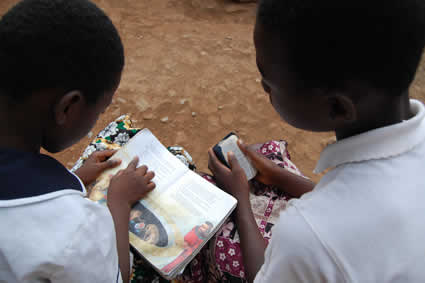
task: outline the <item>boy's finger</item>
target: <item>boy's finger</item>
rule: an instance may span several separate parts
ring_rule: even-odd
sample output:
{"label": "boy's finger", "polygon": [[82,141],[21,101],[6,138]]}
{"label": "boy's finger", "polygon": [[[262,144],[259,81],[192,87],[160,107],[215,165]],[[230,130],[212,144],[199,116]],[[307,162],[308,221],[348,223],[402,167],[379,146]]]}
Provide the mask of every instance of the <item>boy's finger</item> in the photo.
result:
{"label": "boy's finger", "polygon": [[101,151],[102,155],[107,158],[112,156],[113,155],[118,151],[116,150],[103,150],[105,151]]}
{"label": "boy's finger", "polygon": [[241,168],[237,159],[236,158],[235,154],[234,153],[230,151],[229,153],[228,151],[228,155],[229,165],[232,171],[237,169],[241,169]]}
{"label": "boy's finger", "polygon": [[208,151],[209,158],[208,163],[208,167],[213,173],[217,171],[217,168],[220,163],[218,162],[220,162],[217,158],[211,147]]}
{"label": "boy's finger", "polygon": [[141,175],[142,176],[144,176],[148,170],[148,167],[145,165],[143,165],[138,168],[137,169],[137,173]]}
{"label": "boy's finger", "polygon": [[148,171],[145,175],[145,179],[149,182],[155,177],[155,173],[152,171]]}
{"label": "boy's finger", "polygon": [[209,158],[208,163],[208,168],[213,174],[214,176],[214,169],[212,167],[214,166],[211,164],[211,160]]}
{"label": "boy's finger", "polygon": [[139,158],[137,157],[138,156],[134,157],[132,161],[129,164],[127,168],[127,169],[136,170],[137,166],[139,162]]}
{"label": "boy's finger", "polygon": [[106,161],[102,163],[101,164],[101,168],[103,169],[107,169],[116,167],[121,164],[122,161],[118,159],[111,159]]}
{"label": "boy's finger", "polygon": [[116,153],[116,150],[102,150],[104,151],[99,151],[95,152],[97,160],[101,161],[105,161],[106,160]]}
{"label": "boy's finger", "polygon": [[242,139],[238,139],[237,142],[238,147],[240,148],[243,153],[246,153],[247,149],[247,148]]}
{"label": "boy's finger", "polygon": [[238,140],[237,144],[241,150],[252,162],[257,163],[263,161],[263,156],[261,155],[253,149],[250,148],[244,144],[242,140]]}
{"label": "boy's finger", "polygon": [[147,188],[150,192],[151,191],[156,187],[155,183],[151,182],[147,184]]}
{"label": "boy's finger", "polygon": [[220,175],[230,173],[230,169],[219,160],[212,149],[211,148],[208,152],[209,156],[208,167],[212,172],[215,175]]}
{"label": "boy's finger", "polygon": [[240,138],[237,142],[238,145],[242,152],[246,155],[250,157],[256,153],[256,152],[253,151],[246,146]]}

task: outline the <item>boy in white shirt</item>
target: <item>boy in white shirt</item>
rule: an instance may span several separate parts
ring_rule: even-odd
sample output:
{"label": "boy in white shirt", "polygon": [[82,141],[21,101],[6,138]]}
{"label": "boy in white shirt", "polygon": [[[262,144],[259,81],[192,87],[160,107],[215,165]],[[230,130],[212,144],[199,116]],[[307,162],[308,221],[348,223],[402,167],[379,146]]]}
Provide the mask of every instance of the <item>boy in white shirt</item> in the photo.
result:
{"label": "boy in white shirt", "polygon": [[425,154],[425,109],[421,102],[409,99],[408,90],[417,69],[425,43],[425,5],[423,1],[409,0],[357,0],[353,1],[315,0],[260,0],[254,36],[257,53],[257,64],[262,76],[262,83],[275,109],[286,122],[298,128],[313,131],[334,131],[338,142],[324,149],[316,168],[317,173],[332,168],[317,185],[276,166],[241,143],[240,147],[253,161],[259,172],[257,180],[274,185],[299,199],[291,200],[273,230],[272,240],[267,248],[258,230],[249,203],[249,185],[243,172],[231,153],[231,170],[222,165],[210,149],[209,165],[221,186],[238,199],[236,218],[248,282],[425,282],[425,244],[425,225],[423,219],[425,212],[425,180],[423,173]]}
{"label": "boy in white shirt", "polygon": [[137,168],[138,160],[133,160],[127,168],[116,175],[111,181],[108,194],[108,208],[89,201],[84,186],[96,179],[104,170],[120,164],[108,159],[114,151],[95,153],[75,175],[71,173],[56,160],[40,153],[41,147],[50,152],[54,153],[64,150],[86,135],[110,103],[119,84],[124,64],[124,53],[122,43],[118,33],[110,20],[101,10],[88,0],[23,0],[5,14],[0,21],[0,118],[3,122],[0,143],[0,178],[2,185],[0,192],[0,221],[2,228],[0,235],[0,282],[128,282],[130,274],[128,227],[130,207],[156,186],[151,181],[154,175],[144,166]]}

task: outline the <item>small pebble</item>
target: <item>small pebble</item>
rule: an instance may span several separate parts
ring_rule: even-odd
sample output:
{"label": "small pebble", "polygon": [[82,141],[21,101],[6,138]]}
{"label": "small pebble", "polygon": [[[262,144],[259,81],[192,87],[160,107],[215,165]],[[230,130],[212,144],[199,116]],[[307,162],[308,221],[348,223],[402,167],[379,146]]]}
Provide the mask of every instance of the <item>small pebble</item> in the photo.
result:
{"label": "small pebble", "polygon": [[259,79],[258,77],[256,80],[257,83],[260,83],[261,81],[260,77]]}
{"label": "small pebble", "polygon": [[187,100],[185,99],[181,99],[180,102],[181,105],[184,105]]}
{"label": "small pebble", "polygon": [[153,119],[153,115],[151,114],[147,114],[143,116],[143,119],[146,120],[152,120]]}
{"label": "small pebble", "polygon": [[167,117],[163,117],[163,119],[162,117],[160,121],[163,123],[164,123],[168,122],[169,118]]}
{"label": "small pebble", "polygon": [[93,132],[90,131],[87,135],[88,138],[91,138],[93,136]]}
{"label": "small pebble", "polygon": [[121,103],[125,103],[128,102],[124,99],[120,97],[119,98],[118,96],[117,101]]}
{"label": "small pebble", "polygon": [[218,106],[218,110],[222,110],[223,108],[223,106]]}
{"label": "small pebble", "polygon": [[192,112],[192,117],[195,117],[196,116],[196,112]]}
{"label": "small pebble", "polygon": [[229,13],[233,13],[242,12],[246,11],[248,8],[242,5],[236,4],[230,4],[226,6],[225,7],[225,12]]}

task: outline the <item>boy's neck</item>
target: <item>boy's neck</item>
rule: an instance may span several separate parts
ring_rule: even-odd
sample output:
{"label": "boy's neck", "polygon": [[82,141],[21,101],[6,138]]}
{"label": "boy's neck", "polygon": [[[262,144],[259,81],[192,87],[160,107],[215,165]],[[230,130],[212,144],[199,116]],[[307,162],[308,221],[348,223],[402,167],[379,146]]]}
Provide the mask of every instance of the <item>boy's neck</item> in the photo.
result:
{"label": "boy's neck", "polygon": [[372,103],[366,103],[358,109],[359,121],[347,127],[335,130],[337,140],[343,139],[375,129],[395,124],[410,119],[413,115],[410,108],[410,102],[408,94],[408,90],[400,96],[389,98],[389,96],[379,96],[375,99],[370,99]]}
{"label": "boy's neck", "polygon": [[12,149],[20,151],[36,153],[40,153],[41,143],[36,144],[28,142],[22,139],[22,136],[19,136],[15,135],[13,136],[9,136],[8,139],[7,139],[0,141],[0,148],[3,149]]}
{"label": "boy's neck", "polygon": [[20,151],[39,153],[41,148],[43,127],[47,111],[42,106],[42,101],[39,101],[36,105],[29,103],[17,104],[14,102],[4,98],[0,98],[0,120],[4,122],[1,129],[0,148],[7,149],[14,149]]}

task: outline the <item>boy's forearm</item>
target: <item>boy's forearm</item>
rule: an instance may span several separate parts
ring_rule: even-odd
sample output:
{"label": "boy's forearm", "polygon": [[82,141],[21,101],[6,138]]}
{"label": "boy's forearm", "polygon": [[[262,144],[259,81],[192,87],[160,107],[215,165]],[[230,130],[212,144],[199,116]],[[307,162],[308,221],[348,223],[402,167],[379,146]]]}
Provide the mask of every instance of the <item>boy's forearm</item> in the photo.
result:
{"label": "boy's forearm", "polygon": [[241,247],[246,277],[249,282],[253,282],[264,261],[264,255],[266,247],[266,243],[259,230],[252,211],[249,199],[242,200],[239,200],[236,210],[236,224],[240,238]]}
{"label": "boy's forearm", "polygon": [[121,273],[123,281],[125,283],[129,282],[130,273],[130,269],[129,238],[128,225],[130,213],[130,207],[126,205],[118,205],[108,202],[108,207],[111,213],[114,222],[116,233],[118,253],[119,263]]}
{"label": "boy's forearm", "polygon": [[308,179],[290,172],[290,171],[280,167],[277,168],[273,175],[274,176],[273,181],[273,185],[274,185],[283,191],[295,197],[301,197],[305,193],[312,191],[315,187],[315,183],[314,183]]}

